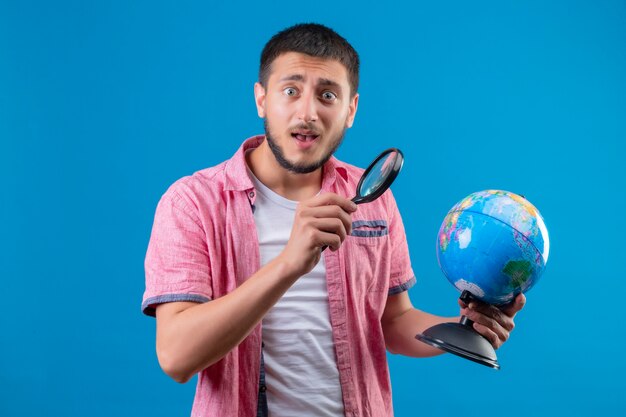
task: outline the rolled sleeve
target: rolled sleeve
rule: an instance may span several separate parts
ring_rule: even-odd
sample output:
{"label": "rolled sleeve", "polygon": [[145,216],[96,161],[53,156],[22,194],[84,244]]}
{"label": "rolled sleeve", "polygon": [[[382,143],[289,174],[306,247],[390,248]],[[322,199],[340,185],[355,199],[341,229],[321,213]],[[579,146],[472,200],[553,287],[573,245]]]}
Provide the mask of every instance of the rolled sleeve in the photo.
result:
{"label": "rolled sleeve", "polygon": [[145,259],[145,280],[146,286],[141,307],[144,314],[155,317],[155,307],[160,303],[179,301],[206,302],[212,299],[211,273],[205,232],[198,215],[192,204],[186,201],[173,185],[162,197],[157,206],[151,235]]}

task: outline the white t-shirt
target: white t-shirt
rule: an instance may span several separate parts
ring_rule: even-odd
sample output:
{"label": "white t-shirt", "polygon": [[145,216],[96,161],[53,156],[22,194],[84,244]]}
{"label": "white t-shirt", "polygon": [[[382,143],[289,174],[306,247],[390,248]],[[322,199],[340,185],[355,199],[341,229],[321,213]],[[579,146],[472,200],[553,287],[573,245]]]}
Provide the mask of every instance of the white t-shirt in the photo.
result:
{"label": "white t-shirt", "polygon": [[[330,322],[324,256],[311,272],[299,278],[273,307],[262,320],[262,334],[269,415],[273,417],[314,415],[319,416],[344,416],[344,409]],[[263,184],[249,171],[257,192],[254,215],[260,246],[261,266],[265,264],[280,254],[289,239],[298,202],[286,199],[271,190]]]}

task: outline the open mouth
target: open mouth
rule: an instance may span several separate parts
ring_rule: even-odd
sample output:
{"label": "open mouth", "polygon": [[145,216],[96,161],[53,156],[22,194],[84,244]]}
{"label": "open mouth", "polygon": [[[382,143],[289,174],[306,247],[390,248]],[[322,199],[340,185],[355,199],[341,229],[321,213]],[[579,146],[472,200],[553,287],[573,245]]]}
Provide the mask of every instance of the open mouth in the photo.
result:
{"label": "open mouth", "polygon": [[312,134],[308,134],[292,133],[291,136],[295,139],[301,142],[311,142],[318,138],[319,136],[320,135]]}

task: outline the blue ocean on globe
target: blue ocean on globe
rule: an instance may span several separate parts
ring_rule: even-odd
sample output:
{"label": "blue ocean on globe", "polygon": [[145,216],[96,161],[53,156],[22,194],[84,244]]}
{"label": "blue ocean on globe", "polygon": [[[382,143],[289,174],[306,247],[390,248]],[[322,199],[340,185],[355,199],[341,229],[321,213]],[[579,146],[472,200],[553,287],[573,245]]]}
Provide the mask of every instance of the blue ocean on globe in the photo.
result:
{"label": "blue ocean on globe", "polygon": [[544,220],[537,209],[530,202],[520,195],[500,190],[486,190],[471,194],[459,202],[448,212],[438,233],[437,244],[437,256],[440,267],[447,278],[459,291],[467,290],[475,297],[485,302],[496,305],[508,303],[518,294],[527,291],[535,285],[544,271],[549,253],[549,239]]}

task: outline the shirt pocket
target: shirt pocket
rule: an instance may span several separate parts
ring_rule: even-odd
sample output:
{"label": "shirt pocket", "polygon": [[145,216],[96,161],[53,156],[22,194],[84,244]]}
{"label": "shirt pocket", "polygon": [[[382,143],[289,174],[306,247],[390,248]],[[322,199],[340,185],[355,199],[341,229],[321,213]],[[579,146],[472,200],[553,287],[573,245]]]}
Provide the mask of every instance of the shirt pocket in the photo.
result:
{"label": "shirt pocket", "polygon": [[388,236],[388,226],[386,220],[358,220],[353,222],[352,223],[352,230],[351,235],[357,243],[358,242],[368,245],[378,245],[383,239],[375,239]]}
{"label": "shirt pocket", "polygon": [[349,280],[356,293],[362,293],[385,291],[388,286],[388,278],[386,256],[389,238],[387,220],[357,220],[352,223],[352,231],[344,243],[346,250],[346,266]]}

